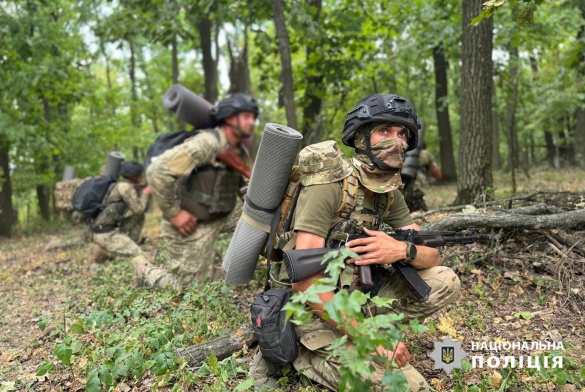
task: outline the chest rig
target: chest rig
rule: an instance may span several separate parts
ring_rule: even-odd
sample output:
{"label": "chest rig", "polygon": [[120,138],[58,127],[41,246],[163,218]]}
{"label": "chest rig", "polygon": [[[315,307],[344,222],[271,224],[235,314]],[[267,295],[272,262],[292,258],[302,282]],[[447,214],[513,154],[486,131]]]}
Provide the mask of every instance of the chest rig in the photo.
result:
{"label": "chest rig", "polygon": [[106,205],[102,211],[98,215],[95,219],[92,225],[92,231],[95,233],[103,233],[112,231],[119,226],[122,219],[128,207],[127,206],[123,199],[119,188],[121,184],[117,182],[112,185],[104,200]]}
{"label": "chest rig", "polygon": [[[380,225],[388,216],[394,200],[394,193],[377,194],[365,203],[365,189],[359,182],[355,169],[349,176],[340,181],[340,185],[342,193],[341,201],[331,222],[329,232],[325,242],[326,247],[336,248],[344,245],[350,236],[362,234],[364,227],[373,230],[378,230]],[[270,279],[273,287],[285,288],[290,286],[286,269],[281,267],[281,262],[271,262]],[[297,233],[291,230],[282,234],[279,239],[278,248],[285,250],[293,249],[296,244]],[[347,266],[340,279],[339,287],[349,286],[353,278],[353,266]]]}
{"label": "chest rig", "polygon": [[[177,186],[177,194],[180,201],[181,208],[196,216],[199,221],[205,221],[226,215],[234,209],[236,202],[236,197],[240,186],[241,174],[216,158],[212,163],[200,167],[195,170],[187,177],[178,181]],[[214,132],[220,144],[220,151],[223,150],[226,142],[216,130]]]}

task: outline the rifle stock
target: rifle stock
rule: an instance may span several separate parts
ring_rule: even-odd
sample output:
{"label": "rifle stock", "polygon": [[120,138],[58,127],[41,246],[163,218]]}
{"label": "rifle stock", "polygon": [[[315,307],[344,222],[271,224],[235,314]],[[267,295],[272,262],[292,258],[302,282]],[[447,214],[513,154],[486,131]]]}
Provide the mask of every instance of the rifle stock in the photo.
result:
{"label": "rifle stock", "polygon": [[251,174],[251,169],[247,166],[245,162],[236,152],[231,146],[227,146],[224,151],[217,156],[219,160],[223,162],[223,163],[237,171],[243,175],[247,178],[250,178]]}

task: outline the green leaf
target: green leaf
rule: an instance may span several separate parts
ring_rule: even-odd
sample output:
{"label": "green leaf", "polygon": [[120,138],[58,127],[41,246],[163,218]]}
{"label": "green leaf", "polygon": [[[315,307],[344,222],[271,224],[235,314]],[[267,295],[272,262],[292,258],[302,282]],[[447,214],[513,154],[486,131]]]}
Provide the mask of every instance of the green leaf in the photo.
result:
{"label": "green leaf", "polygon": [[80,334],[84,333],[83,322],[83,320],[80,320],[70,326],[70,331],[74,333]]}
{"label": "green leaf", "polygon": [[514,315],[515,318],[519,318],[523,319],[528,320],[534,317],[530,312],[526,311],[522,312],[519,312]]}
{"label": "green leaf", "polygon": [[72,354],[72,350],[70,346],[65,344],[57,344],[54,349],[54,353],[57,357],[57,358],[61,360],[65,366],[70,367],[71,363],[70,361]]}
{"label": "green leaf", "polygon": [[250,378],[245,381],[237,385],[234,389],[234,391],[244,391],[252,387],[253,384],[254,386],[254,379],[252,378]]}
{"label": "green leaf", "polygon": [[38,370],[36,374],[37,377],[43,376],[49,372],[51,371],[54,366],[54,364],[50,361],[44,361],[46,362],[42,363]]}
{"label": "green leaf", "polygon": [[113,381],[112,371],[109,366],[106,365],[102,365],[99,371],[100,380],[101,380],[106,387],[109,387],[113,385]]}
{"label": "green leaf", "polygon": [[101,383],[99,378],[97,369],[93,369],[88,373],[86,381],[86,392],[101,392]]}
{"label": "green leaf", "polygon": [[43,333],[46,327],[46,320],[41,320],[38,324],[39,329],[40,329]]}

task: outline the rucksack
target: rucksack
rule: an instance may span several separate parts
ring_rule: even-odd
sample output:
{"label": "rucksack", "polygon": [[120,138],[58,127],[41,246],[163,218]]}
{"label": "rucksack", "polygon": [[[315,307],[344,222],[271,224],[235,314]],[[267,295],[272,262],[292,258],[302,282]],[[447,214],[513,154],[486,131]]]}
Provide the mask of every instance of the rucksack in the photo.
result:
{"label": "rucksack", "polygon": [[73,211],[72,200],[74,195],[77,188],[87,179],[76,178],[74,179],[60,181],[55,184],[54,197],[55,202],[55,206],[58,210],[65,211]]}
{"label": "rucksack", "polygon": [[256,297],[250,308],[252,327],[257,339],[264,360],[274,364],[285,365],[293,362],[298,357],[298,347],[294,327],[290,319],[286,320],[286,312],[281,310],[284,305],[289,301],[291,294],[289,290],[273,288],[265,291]]}
{"label": "rucksack", "polygon": [[109,190],[118,181],[110,177],[95,177],[89,179],[81,184],[76,190],[72,200],[73,209],[92,219],[96,217],[99,213],[106,205],[104,202]]}
{"label": "rucksack", "polygon": [[200,130],[196,130],[188,131],[182,130],[168,133],[158,136],[148,149],[146,156],[144,165],[145,171],[152,162],[159,156],[167,150],[168,150],[183,143],[188,139],[198,134]]}

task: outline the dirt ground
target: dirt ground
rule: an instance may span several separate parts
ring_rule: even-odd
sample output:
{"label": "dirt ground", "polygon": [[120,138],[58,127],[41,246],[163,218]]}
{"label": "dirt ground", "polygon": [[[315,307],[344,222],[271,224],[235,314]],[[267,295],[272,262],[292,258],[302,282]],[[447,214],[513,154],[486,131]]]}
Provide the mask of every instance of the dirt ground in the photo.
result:
{"label": "dirt ground", "polygon": [[[426,333],[408,337],[407,342],[414,356],[411,361],[437,391],[461,390],[542,391],[585,391],[585,259],[578,247],[551,245],[550,236],[576,239],[575,245],[582,240],[585,226],[579,230],[517,231],[499,232],[497,244],[484,245],[474,244],[444,248],[442,255],[445,263],[457,272],[462,284],[462,291],[459,300],[425,322],[429,329]],[[0,242],[0,392],[15,390],[82,390],[84,384],[71,373],[56,378],[51,375],[36,377],[39,366],[54,354],[55,336],[61,328],[54,323],[42,329],[43,320],[63,320],[64,324],[72,322],[67,318],[68,310],[87,300],[87,285],[104,272],[87,261],[90,244],[82,227],[77,226],[28,236],[22,235]],[[435,363],[428,355],[433,351],[435,342],[441,342],[447,336],[462,342],[462,348],[468,355],[466,359],[471,363],[471,356],[498,357],[503,362],[506,356],[529,356],[546,355],[548,351],[532,350],[531,342],[561,342],[565,374],[549,368],[537,372],[526,367],[508,373],[499,366],[468,369],[447,374],[441,369],[433,369]],[[518,192],[525,194],[539,190],[585,192],[585,174],[580,171],[576,180],[574,174],[560,179],[548,173],[537,178],[524,179]],[[431,186],[427,194],[427,202],[431,208],[438,208],[451,202],[455,195],[456,185]],[[531,349],[491,351],[471,351],[472,343],[526,343]],[[158,215],[150,214],[146,226],[146,249],[154,255],[158,242]],[[243,313],[247,312],[248,300],[260,290],[258,285],[240,291],[234,300]],[[115,390],[153,390],[154,377],[146,375],[137,385],[119,384]],[[300,385],[291,383],[286,390],[304,390]],[[238,361],[244,364],[253,352]],[[508,191],[505,185],[501,189],[504,194]]]}

